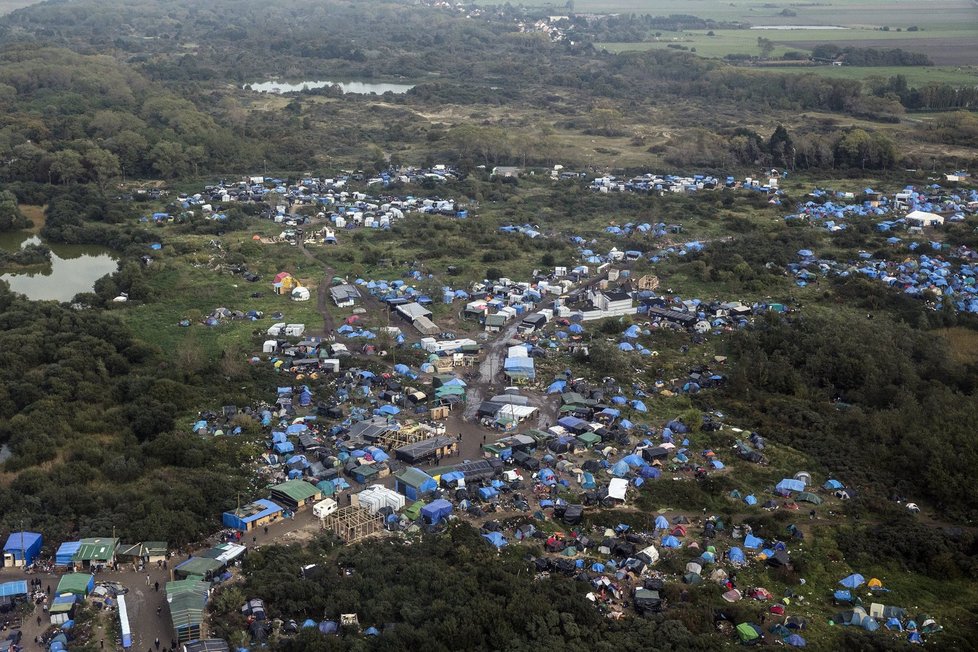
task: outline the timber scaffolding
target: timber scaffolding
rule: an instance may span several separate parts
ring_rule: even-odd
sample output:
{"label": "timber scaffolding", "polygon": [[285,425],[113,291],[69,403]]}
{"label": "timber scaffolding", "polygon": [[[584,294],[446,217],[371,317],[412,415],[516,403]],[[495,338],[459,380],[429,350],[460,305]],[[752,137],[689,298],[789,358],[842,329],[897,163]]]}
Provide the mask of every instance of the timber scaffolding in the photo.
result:
{"label": "timber scaffolding", "polygon": [[321,528],[330,530],[346,544],[350,544],[382,531],[382,517],[378,514],[372,514],[366,509],[360,507],[346,506],[320,520]]}
{"label": "timber scaffolding", "polygon": [[409,444],[417,443],[446,433],[443,424],[440,428],[430,426],[426,424],[416,424],[403,425],[399,430],[386,432],[378,437],[378,445],[387,450],[395,450]]}

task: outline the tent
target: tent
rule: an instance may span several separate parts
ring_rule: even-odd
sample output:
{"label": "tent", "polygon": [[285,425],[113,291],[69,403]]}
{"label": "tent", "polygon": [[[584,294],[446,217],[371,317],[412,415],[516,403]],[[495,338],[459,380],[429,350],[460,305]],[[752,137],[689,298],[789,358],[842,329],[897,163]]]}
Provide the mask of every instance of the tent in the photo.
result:
{"label": "tent", "polygon": [[763,544],[763,540],[750,534],[746,534],[744,541],[744,547],[749,549],[754,550],[761,548]]}
{"label": "tent", "polygon": [[481,535],[489,542],[498,549],[508,545],[508,541],[504,538],[502,534],[498,532],[492,532]]}
{"label": "tent", "polygon": [[787,637],[784,640],[785,643],[792,646],[801,648],[806,646],[806,642],[804,638],[797,634],[792,634]]}
{"label": "tent", "polygon": [[791,492],[804,492],[806,487],[805,483],[800,480],[791,478],[785,478],[776,485],[776,489],[780,492],[784,493]]}
{"label": "tent", "polygon": [[797,495],[796,498],[797,501],[806,502],[816,505],[822,504],[823,500],[822,498],[810,492],[802,492]]}
{"label": "tent", "polygon": [[733,547],[728,551],[727,556],[731,563],[735,565],[743,565],[746,561],[745,556],[742,550],[738,547]]}
{"label": "tent", "polygon": [[745,644],[753,644],[760,640],[762,633],[759,627],[748,623],[740,623],[736,628],[740,641]]}
{"label": "tent", "polygon": [[865,581],[864,577],[861,574],[855,573],[839,581],[839,584],[847,588],[851,589],[855,589],[861,586]]}
{"label": "tent", "polygon": [[681,543],[676,537],[671,535],[666,535],[668,536],[664,536],[661,543],[663,547],[668,548],[677,548],[681,547]]}

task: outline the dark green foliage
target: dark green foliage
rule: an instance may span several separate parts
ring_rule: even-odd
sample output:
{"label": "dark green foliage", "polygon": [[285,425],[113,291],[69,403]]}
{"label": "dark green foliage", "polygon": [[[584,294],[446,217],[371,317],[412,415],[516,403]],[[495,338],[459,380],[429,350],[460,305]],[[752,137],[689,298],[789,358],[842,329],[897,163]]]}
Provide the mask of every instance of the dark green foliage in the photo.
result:
{"label": "dark green foliage", "polygon": [[899,48],[889,49],[863,48],[849,46],[845,48],[835,44],[822,44],[815,46],[812,50],[812,57],[816,59],[825,59],[829,60],[842,59],[847,65],[858,66],[932,66],[933,63],[926,54],[906,51]]}
{"label": "dark green foliage", "polygon": [[16,196],[8,190],[4,190],[0,192],[0,232],[22,229],[30,225],[30,222],[24,214],[19,210]]}
{"label": "dark green foliage", "polygon": [[193,392],[171,380],[145,375],[158,372],[159,350],[134,339],[115,317],[90,310],[77,311],[48,302],[31,302],[0,287],[0,439],[13,453],[4,470],[17,473],[11,485],[0,489],[0,527],[12,528],[24,525],[38,529],[54,541],[79,533],[83,536],[103,535],[115,528],[117,535],[130,539],[163,539],[177,544],[193,540],[214,529],[216,512],[234,504],[234,492],[243,486],[241,463],[247,456],[247,447],[200,440],[197,436],[172,434],[175,414],[192,406]]}
{"label": "dark green foliage", "polygon": [[[583,597],[589,588],[559,576],[537,581],[517,548],[499,555],[471,526],[460,524],[438,537],[427,537],[412,545],[386,539],[340,550],[300,580],[300,566],[322,560],[317,551],[275,547],[251,553],[246,564],[245,594],[264,598],[272,618],[338,619],[341,613],[357,613],[363,628],[374,625],[384,632],[366,648],[390,650],[525,650],[547,648],[567,650],[673,649],[678,650],[710,649],[708,638],[691,634],[682,623],[674,620],[632,618],[613,624]],[[362,634],[328,638],[311,629],[281,642],[281,649],[289,652],[365,649]],[[225,609],[214,620],[221,622],[241,605],[219,599],[214,602]],[[319,542],[328,554],[329,543]]]}
{"label": "dark green foliage", "polygon": [[970,471],[978,465],[978,454],[972,444],[973,426],[978,420],[974,370],[951,360],[942,339],[894,322],[881,313],[868,320],[863,312],[812,313],[788,322],[773,317],[731,339],[728,350],[736,361],[726,391],[735,411],[746,411],[760,419],[761,432],[810,454],[830,472],[868,492],[890,491],[931,501],[947,516],[973,518],[978,512],[978,494]]}

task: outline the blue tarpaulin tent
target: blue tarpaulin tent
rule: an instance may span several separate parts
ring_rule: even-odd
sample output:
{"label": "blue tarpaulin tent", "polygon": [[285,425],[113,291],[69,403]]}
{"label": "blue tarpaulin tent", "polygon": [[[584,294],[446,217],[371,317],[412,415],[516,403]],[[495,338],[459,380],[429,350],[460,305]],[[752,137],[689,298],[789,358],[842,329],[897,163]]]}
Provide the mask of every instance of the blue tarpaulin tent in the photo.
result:
{"label": "blue tarpaulin tent", "polygon": [[855,573],[839,581],[839,584],[847,588],[851,589],[855,589],[862,585],[865,581],[864,577],[861,574]]}
{"label": "blue tarpaulin tent", "polygon": [[425,522],[431,524],[436,524],[440,522],[450,515],[453,509],[452,503],[444,499],[438,499],[422,508],[421,514]]}
{"label": "blue tarpaulin tent", "polygon": [[799,480],[789,478],[785,478],[778,483],[776,487],[777,490],[783,492],[801,492],[805,491],[805,483]]}
{"label": "blue tarpaulin tent", "polygon": [[745,548],[753,550],[760,549],[763,545],[763,540],[750,534],[746,534],[743,544]]}
{"label": "blue tarpaulin tent", "polygon": [[508,545],[508,541],[504,538],[502,534],[498,532],[492,532],[481,535],[498,549]]}

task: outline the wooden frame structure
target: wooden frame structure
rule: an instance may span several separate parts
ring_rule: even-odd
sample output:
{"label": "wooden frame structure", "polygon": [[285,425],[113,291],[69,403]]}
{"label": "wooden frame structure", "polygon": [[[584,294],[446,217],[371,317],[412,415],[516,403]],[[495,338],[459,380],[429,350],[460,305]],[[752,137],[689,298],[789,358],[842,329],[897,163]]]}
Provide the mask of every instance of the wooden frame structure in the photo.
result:
{"label": "wooden frame structure", "polygon": [[342,508],[320,520],[321,528],[330,530],[347,545],[382,531],[382,516],[370,513],[367,509],[351,506]]}

